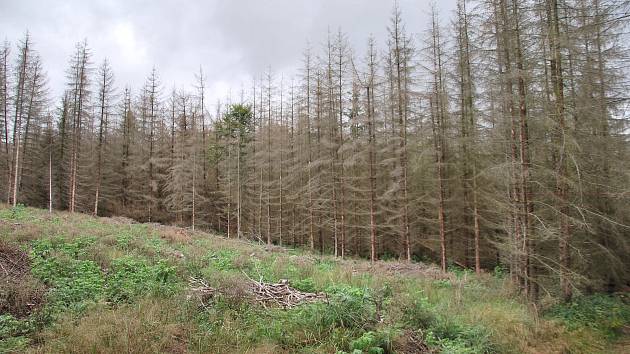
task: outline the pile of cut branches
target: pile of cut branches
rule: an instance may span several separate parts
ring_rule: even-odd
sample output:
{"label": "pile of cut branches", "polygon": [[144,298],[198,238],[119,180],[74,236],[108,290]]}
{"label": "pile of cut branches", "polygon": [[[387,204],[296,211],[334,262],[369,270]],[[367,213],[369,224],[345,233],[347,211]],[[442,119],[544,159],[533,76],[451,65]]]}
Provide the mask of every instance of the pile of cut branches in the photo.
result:
{"label": "pile of cut branches", "polygon": [[255,300],[264,307],[270,306],[272,307],[277,306],[285,308],[291,308],[304,303],[311,303],[326,299],[326,295],[323,293],[313,293],[303,292],[297,289],[290,287],[288,281],[284,279],[277,283],[267,283],[250,279],[252,283],[252,291],[255,296]]}
{"label": "pile of cut branches", "polygon": [[30,273],[30,268],[28,256],[25,252],[17,248],[4,243],[0,243],[0,279],[7,280],[18,280]]}
{"label": "pile of cut branches", "polygon": [[[207,307],[208,301],[212,299],[215,295],[217,293],[217,289],[209,286],[207,282],[203,279],[197,278],[191,276],[189,279],[190,292],[194,295],[203,307]],[[192,297],[190,294],[188,298]]]}
{"label": "pile of cut branches", "polygon": [[[252,302],[262,305],[265,308],[271,307],[292,308],[301,304],[320,301],[326,299],[325,293],[314,293],[304,292],[291,287],[286,279],[276,283],[268,283],[254,280],[248,277],[249,283],[248,296]],[[202,306],[207,307],[209,301],[218,294],[223,295],[228,295],[227,289],[222,290],[209,286],[205,280],[193,277],[189,279],[190,292],[200,301]]]}
{"label": "pile of cut branches", "polygon": [[45,299],[46,287],[40,282],[33,278],[31,272],[30,261],[27,253],[16,246],[7,243],[0,240],[0,314],[10,314],[19,318],[27,316],[43,304]]}

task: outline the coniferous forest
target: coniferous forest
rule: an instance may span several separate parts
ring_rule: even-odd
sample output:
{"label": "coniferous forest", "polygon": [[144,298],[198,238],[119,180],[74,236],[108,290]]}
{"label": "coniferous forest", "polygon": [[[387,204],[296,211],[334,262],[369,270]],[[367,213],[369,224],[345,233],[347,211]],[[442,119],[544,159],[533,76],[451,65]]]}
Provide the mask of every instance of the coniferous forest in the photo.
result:
{"label": "coniferous forest", "polygon": [[51,94],[45,59],[38,54],[37,39],[29,34],[6,41],[0,52],[0,162],[2,199],[9,204],[104,216],[124,216],[142,222],[159,223],[219,232],[231,238],[309,249],[337,257],[436,263],[443,271],[457,266],[480,273],[503,269],[522,295],[534,302],[546,295],[569,300],[577,294],[622,291],[630,283],[630,94],[628,37],[630,2],[618,0],[460,0],[454,13],[432,12],[424,33],[410,33],[404,25],[415,16],[393,7],[389,22],[381,24],[388,40],[380,43],[365,33],[366,51],[353,49],[342,29],[331,29],[323,43],[304,43],[299,73],[290,77],[272,68],[257,74],[236,93],[217,102],[207,101],[208,82],[202,69],[191,73],[197,84],[183,89],[172,89],[161,82],[159,68],[146,67],[147,79],[132,91],[107,61],[93,62],[89,39],[76,44],[75,53],[68,53],[65,90],[61,96]]}

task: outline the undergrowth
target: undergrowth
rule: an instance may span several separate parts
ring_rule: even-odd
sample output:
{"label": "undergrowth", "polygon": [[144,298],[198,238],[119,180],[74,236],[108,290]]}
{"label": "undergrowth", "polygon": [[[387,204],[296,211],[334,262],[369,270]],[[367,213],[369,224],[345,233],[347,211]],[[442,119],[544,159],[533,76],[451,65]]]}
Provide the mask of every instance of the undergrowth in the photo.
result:
{"label": "undergrowth", "polygon": [[[608,352],[614,342],[622,338],[630,323],[630,305],[620,297],[599,295],[577,298],[571,303],[553,306],[540,317],[509,289],[504,268],[497,268],[493,273],[480,276],[454,266],[442,277],[428,277],[421,274],[396,275],[380,271],[359,260],[341,260],[328,256],[316,256],[302,250],[268,252],[262,247],[197,232],[188,236],[179,229],[127,223],[112,223],[102,219],[64,213],[49,215],[42,211],[21,206],[10,208],[0,206],[0,236],[29,254],[32,278],[47,288],[43,305],[19,318],[6,314],[0,315],[0,352],[140,352],[268,352],[377,353],[420,352],[427,349],[443,353],[517,353]],[[253,300],[249,288],[251,280],[269,282],[286,281],[299,291],[325,294],[325,300],[288,309],[265,307]],[[202,302],[191,295],[188,283],[190,277],[200,278],[220,292]]]}

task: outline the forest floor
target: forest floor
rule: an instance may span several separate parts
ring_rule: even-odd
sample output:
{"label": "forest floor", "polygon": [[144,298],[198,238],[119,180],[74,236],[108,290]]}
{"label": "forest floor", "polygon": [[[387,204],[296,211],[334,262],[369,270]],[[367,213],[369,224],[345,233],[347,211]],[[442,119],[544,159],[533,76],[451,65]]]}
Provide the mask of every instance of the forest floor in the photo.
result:
{"label": "forest floor", "polygon": [[140,224],[124,218],[97,218],[86,215],[55,212],[50,215],[44,210],[0,205],[0,352],[67,353],[230,353],[543,353],[630,353],[630,301],[622,295],[580,297],[570,304],[529,306],[515,293],[504,273],[499,270],[479,276],[457,268],[444,274],[432,265],[379,261],[373,265],[364,260],[315,255],[307,251],[260,245],[198,231],[153,224]]}

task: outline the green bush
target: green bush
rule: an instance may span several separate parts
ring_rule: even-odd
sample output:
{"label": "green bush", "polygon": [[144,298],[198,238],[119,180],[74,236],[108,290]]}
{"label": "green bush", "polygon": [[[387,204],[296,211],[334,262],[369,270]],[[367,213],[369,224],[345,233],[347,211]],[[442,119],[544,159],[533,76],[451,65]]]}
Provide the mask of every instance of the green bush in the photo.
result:
{"label": "green bush", "polygon": [[403,317],[403,322],[407,325],[415,329],[425,329],[435,324],[437,319],[434,308],[429,302],[427,297],[420,292],[413,295],[411,305],[407,308]]}
{"label": "green bush", "polygon": [[24,204],[18,204],[14,207],[13,207],[5,209],[0,209],[0,219],[12,220],[17,221],[23,220],[28,214],[27,210]]}
{"label": "green bush", "polygon": [[465,277],[463,276],[469,277],[475,273],[472,270],[468,268],[464,268],[456,264],[452,263],[448,265],[448,272],[455,274],[457,278],[458,278]]}
{"label": "green bush", "polygon": [[84,249],[94,241],[88,238],[80,238],[71,243],[67,243],[60,240],[43,239],[34,242],[31,252],[32,274],[51,287],[48,297],[51,307],[75,307],[80,310],[86,302],[98,300],[101,296],[104,283],[104,277],[97,263],[91,260],[78,259],[85,254]]}
{"label": "green bush", "polygon": [[233,250],[224,249],[219,251],[210,253],[207,258],[211,266],[218,270],[222,271],[226,271],[236,269],[234,265],[234,260],[238,257],[239,253]]}
{"label": "green bush", "polygon": [[30,322],[26,320],[19,320],[11,315],[6,314],[2,314],[0,317],[0,339],[6,339],[6,338],[24,335],[28,333],[32,330],[32,326]]}
{"label": "green bush", "polygon": [[317,259],[315,265],[316,263],[316,269],[322,272],[330,272],[335,269],[336,263],[336,262],[332,260],[321,259]]}
{"label": "green bush", "polygon": [[256,280],[261,280],[268,282],[276,282],[279,278],[275,273],[273,269],[273,265],[275,261],[275,258],[271,257],[270,258],[263,260],[256,258],[252,260],[251,267],[245,270],[249,277]]}
{"label": "green bush", "polygon": [[439,348],[441,353],[456,354],[486,354],[497,353],[497,350],[491,341],[489,332],[484,327],[464,325],[450,319],[440,318],[430,327],[425,336],[425,340],[428,346]]}
{"label": "green bush", "polygon": [[112,267],[106,279],[106,297],[108,301],[119,303],[133,301],[137,296],[150,294],[161,296],[172,295],[176,289],[177,285],[176,280],[176,268],[163,262],[159,262],[154,265],[150,265],[143,259],[128,256],[116,259],[112,263]]}
{"label": "green bush", "polygon": [[304,292],[312,292],[310,293],[316,292],[316,287],[314,281],[310,278],[304,278],[306,279],[302,279],[294,280],[290,281],[290,284],[292,287]]}
{"label": "green bush", "polygon": [[326,316],[331,323],[338,326],[352,328],[360,328],[365,325],[367,325],[375,319],[375,307],[369,289],[355,287],[344,284],[342,285],[333,285],[326,288],[325,291],[329,296],[328,309]]}
{"label": "green bush", "polygon": [[494,277],[501,279],[506,277],[505,276],[509,273],[509,271],[504,265],[500,265],[500,264],[494,267],[493,273]]}
{"label": "green bush", "polygon": [[27,347],[31,340],[26,336],[34,330],[32,323],[27,320],[19,320],[10,315],[0,315],[0,353],[19,352],[23,351],[23,349]]}
{"label": "green bush", "polygon": [[497,351],[494,345],[490,339],[490,333],[486,328],[479,326],[471,326],[462,324],[454,318],[447,317],[439,312],[429,301],[422,291],[420,291],[412,294],[412,300],[406,304],[406,310],[403,316],[402,321],[403,325],[414,330],[420,329],[424,335],[424,340],[431,348],[438,349],[440,353],[466,354],[479,353],[493,353]]}
{"label": "green bush", "polygon": [[353,352],[358,351],[367,353],[372,354],[383,354],[387,351],[391,350],[391,340],[388,333],[380,332],[374,332],[370,331],[365,333],[357,339],[352,341],[350,345]]}
{"label": "green bush", "polygon": [[[345,348],[349,346],[351,338],[355,338],[368,329],[374,321],[374,305],[370,301],[366,290],[345,285],[326,288],[329,296],[328,301],[305,304],[289,309],[269,309],[265,310],[257,306],[241,308],[237,315],[237,321],[244,327],[254,329],[245,335],[248,342],[257,343],[263,341],[270,341],[285,348],[305,348],[314,343],[326,343],[338,348]],[[212,326],[216,331],[218,321],[214,319]],[[216,304],[210,311],[220,310]],[[234,313],[229,311],[229,319]],[[225,318],[225,312],[220,318]],[[236,319],[230,319],[232,324]]]}
{"label": "green bush", "polygon": [[94,261],[84,260],[75,260],[67,264],[66,274],[55,279],[50,294],[51,299],[57,304],[69,307],[76,305],[82,306],[85,301],[97,301],[102,294],[104,282],[102,273],[98,265]]}
{"label": "green bush", "polygon": [[160,254],[162,253],[167,246],[165,241],[157,236],[154,236],[149,239],[148,238],[147,244],[155,253]]}
{"label": "green bush", "polygon": [[15,336],[17,337],[12,337],[4,339],[0,339],[0,353],[15,353],[24,352],[29,345],[31,341],[28,337],[22,336]]}
{"label": "green bush", "polygon": [[439,280],[434,280],[432,283],[434,287],[439,288],[451,288],[452,286],[452,284],[450,280],[448,279],[437,279]]}
{"label": "green bush", "polygon": [[630,304],[624,302],[621,298],[602,294],[597,295],[585,296],[579,297],[568,303],[560,304],[554,306],[547,312],[547,316],[561,321],[570,330],[574,330],[585,327],[591,328],[602,332],[613,339],[619,336],[623,327],[630,325]]}
{"label": "green bush", "polygon": [[131,232],[129,231],[122,231],[117,235],[116,240],[116,246],[123,250],[128,250],[131,242],[133,240],[133,236]]}
{"label": "green bush", "polygon": [[48,258],[52,256],[56,256],[53,258],[58,258],[58,256],[65,256],[73,259],[86,258],[87,256],[87,248],[96,243],[96,238],[89,236],[76,237],[71,243],[61,237],[41,239],[33,241],[31,246],[31,258]]}

